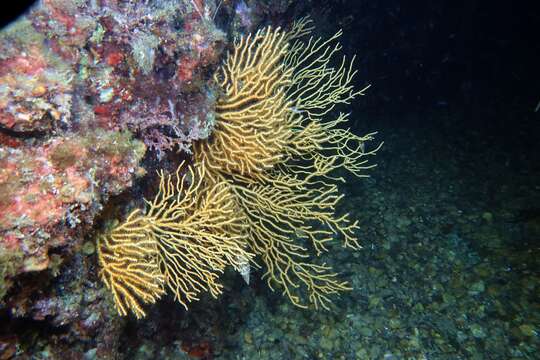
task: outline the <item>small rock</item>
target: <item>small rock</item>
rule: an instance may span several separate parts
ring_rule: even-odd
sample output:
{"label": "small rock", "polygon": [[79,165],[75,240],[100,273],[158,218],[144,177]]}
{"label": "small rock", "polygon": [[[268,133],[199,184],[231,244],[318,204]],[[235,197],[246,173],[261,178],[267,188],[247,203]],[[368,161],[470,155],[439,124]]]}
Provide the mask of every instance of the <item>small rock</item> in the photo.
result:
{"label": "small rock", "polygon": [[364,326],[359,329],[359,334],[363,337],[369,337],[373,336],[373,332],[372,329],[366,326]]}
{"label": "small rock", "polygon": [[95,246],[93,242],[91,241],[86,241],[83,245],[82,250],[83,254],[87,256],[88,256],[92,255],[95,251]]}
{"label": "small rock", "polygon": [[472,335],[476,338],[481,339],[486,337],[486,334],[483,328],[478,324],[472,324],[470,328]]}
{"label": "small rock", "polygon": [[381,350],[379,346],[377,345],[373,345],[370,349],[370,358],[373,359],[379,358],[381,354]]}
{"label": "small rock", "polygon": [[470,296],[471,295],[477,295],[485,291],[485,285],[483,281],[481,280],[477,282],[472,284],[468,292]]}
{"label": "small rock", "polygon": [[399,328],[401,327],[401,323],[400,323],[399,319],[393,318],[389,320],[389,327],[394,330]]}
{"label": "small rock", "polygon": [[368,354],[366,350],[364,349],[358,349],[355,353],[356,358],[359,359],[366,359],[368,358]]}
{"label": "small rock", "polygon": [[373,296],[374,297],[370,297],[368,301],[368,308],[371,309],[375,308],[376,307],[380,304],[381,300],[380,298]]}
{"label": "small rock", "polygon": [[519,329],[522,334],[527,337],[532,337],[536,335],[537,335],[537,333],[534,326],[530,324],[524,324],[520,326],[519,325]]}
{"label": "small rock", "polygon": [[482,219],[488,223],[491,223],[493,220],[493,214],[489,212],[484,212],[482,215]]}
{"label": "small rock", "polygon": [[403,229],[409,226],[412,222],[409,218],[403,217],[398,217],[396,223],[396,224],[399,229]]}
{"label": "small rock", "polygon": [[97,348],[93,348],[84,353],[84,360],[90,360],[97,359],[96,354],[97,356]]}
{"label": "small rock", "polygon": [[333,348],[333,342],[327,337],[322,337],[319,344],[322,349],[328,351],[332,350]]}

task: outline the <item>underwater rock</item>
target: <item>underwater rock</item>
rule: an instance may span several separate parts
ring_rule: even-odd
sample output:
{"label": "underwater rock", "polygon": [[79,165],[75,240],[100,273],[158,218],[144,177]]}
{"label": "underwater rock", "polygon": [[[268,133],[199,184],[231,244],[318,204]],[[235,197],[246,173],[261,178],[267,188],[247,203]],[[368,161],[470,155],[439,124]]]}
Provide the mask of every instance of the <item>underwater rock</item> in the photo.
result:
{"label": "underwater rock", "polygon": [[2,266],[2,296],[8,289],[14,276],[22,273],[44,270],[51,267],[49,252],[62,247],[62,254],[72,253],[82,243],[84,235],[108,198],[130,187],[136,174],[144,174],[138,166],[145,152],[143,142],[161,157],[166,150],[189,151],[191,141],[207,137],[213,125],[212,107],[216,98],[208,84],[209,70],[219,62],[226,36],[205,15],[201,16],[190,2],[163,1],[156,4],[112,2],[103,3],[52,0],[39,2],[24,16],[0,32],[0,227],[2,260],[10,259],[9,266]]}
{"label": "underwater rock", "polygon": [[46,132],[57,128],[61,123],[68,124],[71,119],[72,85],[75,74],[69,64],[47,48],[45,37],[34,29],[26,18],[11,25],[0,33],[0,127],[17,132]]}
{"label": "underwater rock", "polygon": [[[27,14],[0,31],[0,320],[8,329],[0,329],[0,356],[11,357],[15,351],[33,356],[37,351],[52,357],[79,358],[83,354],[89,358],[114,358],[118,348],[118,340],[124,321],[112,318],[110,299],[98,281],[95,254],[90,233],[109,198],[129,189],[137,177],[153,170],[141,168],[144,155],[159,161],[170,151],[189,153],[192,141],[208,137],[214,126],[214,108],[217,96],[211,76],[222,60],[222,54],[233,35],[248,28],[235,26],[240,18],[254,28],[268,16],[277,17],[288,8],[290,1],[247,2],[252,11],[236,12],[233,2],[219,1],[164,0],[155,2],[42,0],[37,2]],[[32,341],[23,348],[18,335],[25,322],[39,326],[31,326]]]}
{"label": "underwater rock", "polygon": [[91,227],[95,216],[101,211],[102,205],[111,195],[115,195],[131,185],[135,175],[141,173],[138,164],[145,152],[145,147],[140,141],[132,139],[129,133],[96,130],[85,134],[57,137],[35,144],[29,141],[16,148],[0,146],[0,231],[2,258],[9,256],[17,261],[12,260],[9,265],[16,270],[10,272],[10,277],[23,273],[50,269],[55,265],[51,261],[50,250],[62,248],[62,253],[71,254],[82,242],[85,230]]}

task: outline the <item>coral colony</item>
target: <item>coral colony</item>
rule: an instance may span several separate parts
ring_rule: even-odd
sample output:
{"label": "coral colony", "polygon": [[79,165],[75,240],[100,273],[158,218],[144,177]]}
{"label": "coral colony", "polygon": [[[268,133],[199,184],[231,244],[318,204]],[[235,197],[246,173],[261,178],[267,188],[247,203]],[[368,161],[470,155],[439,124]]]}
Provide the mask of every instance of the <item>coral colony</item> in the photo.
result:
{"label": "coral colony", "polygon": [[341,47],[335,41],[341,32],[326,40],[311,37],[311,20],[301,19],[288,31],[270,27],[239,38],[214,77],[222,92],[215,107],[216,121],[214,131],[208,139],[195,141],[192,164],[181,163],[174,178],[161,172],[159,191],[144,215],[139,209],[133,211],[124,222],[103,237],[98,248],[103,280],[112,291],[119,314],[125,315],[129,307],[138,318],[146,315],[140,303],[154,303],[168,288],[182,305],[196,299],[199,292],[208,291],[214,296],[221,294],[219,275],[228,265],[240,272],[241,263],[250,260],[265,267],[264,277],[271,289],[278,288],[297,306],[329,309],[331,295],[351,289],[329,266],[308,262],[308,246],[319,254],[327,249],[326,244],[339,235],[345,247],[359,248],[355,233],[357,222],[350,219],[348,214],[337,216],[334,209],[341,197],[336,183],[344,180],[331,174],[341,167],[360,177],[370,166],[366,158],[377,150],[364,152],[364,143],[372,139],[373,133],[362,137],[336,126],[347,121],[347,114],[340,113],[335,119],[326,119],[337,104],[346,104],[365,90],[355,91],[351,84],[355,72],[344,58],[337,69],[328,64]]}

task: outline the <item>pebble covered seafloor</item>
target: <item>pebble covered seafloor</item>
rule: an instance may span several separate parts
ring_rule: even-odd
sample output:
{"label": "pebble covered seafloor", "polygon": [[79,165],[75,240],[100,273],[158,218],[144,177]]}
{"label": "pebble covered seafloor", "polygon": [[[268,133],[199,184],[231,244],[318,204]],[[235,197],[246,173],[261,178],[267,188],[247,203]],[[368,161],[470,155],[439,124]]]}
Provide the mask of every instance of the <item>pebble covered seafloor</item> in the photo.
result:
{"label": "pebble covered seafloor", "polygon": [[532,155],[527,153],[527,143],[522,142],[519,126],[506,140],[490,136],[488,130],[456,128],[453,114],[423,114],[422,126],[389,126],[378,134],[386,143],[377,157],[378,167],[371,172],[372,178],[348,182],[344,208],[361,220],[361,239],[365,249],[352,253],[335,245],[327,261],[341,270],[345,278],[352,282],[354,289],[337,300],[332,311],[308,311],[292,307],[285,298],[262,296],[247,288],[235,295],[247,297],[250,309],[235,331],[224,336],[225,347],[213,355],[218,359],[534,359],[539,351],[540,313],[539,309],[538,242],[540,235],[540,215],[534,205],[539,203],[538,168],[534,169]]}

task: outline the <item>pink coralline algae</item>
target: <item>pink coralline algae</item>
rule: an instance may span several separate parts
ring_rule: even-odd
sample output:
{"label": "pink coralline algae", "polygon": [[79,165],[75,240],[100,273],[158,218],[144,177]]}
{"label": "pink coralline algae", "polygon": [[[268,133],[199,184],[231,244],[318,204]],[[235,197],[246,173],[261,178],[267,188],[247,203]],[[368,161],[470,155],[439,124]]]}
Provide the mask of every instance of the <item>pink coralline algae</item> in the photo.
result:
{"label": "pink coralline algae", "polygon": [[[208,85],[208,72],[218,64],[226,36],[210,22],[203,20],[189,3],[164,1],[153,7],[142,2],[135,6],[116,5],[93,10],[95,28],[85,46],[90,50],[82,55],[79,73],[85,89],[85,99],[93,99],[90,103],[98,123],[105,128],[117,130],[129,130],[142,140],[160,158],[168,150],[188,151],[192,141],[208,135],[213,125],[212,111],[214,104],[213,88]],[[179,20],[179,13],[185,15]]]}
{"label": "pink coralline algae", "polygon": [[138,164],[144,153],[144,145],[136,140],[132,140],[129,134],[96,130],[84,136],[67,135],[62,137],[54,137],[36,146],[25,145],[17,148],[0,147],[0,236],[3,240],[0,244],[4,251],[15,251],[23,254],[20,272],[45,270],[49,264],[48,251],[52,248],[68,245],[81,241],[77,228],[91,225],[94,217],[101,209],[101,202],[111,195],[115,195],[130,185],[134,174],[141,173]]}
{"label": "pink coralline algae", "polygon": [[16,131],[45,131],[53,129],[59,122],[68,122],[71,117],[72,81],[74,74],[71,69],[61,58],[47,50],[44,37],[33,29],[28,22],[24,20],[15,24],[5,31],[0,38],[0,126]]}

